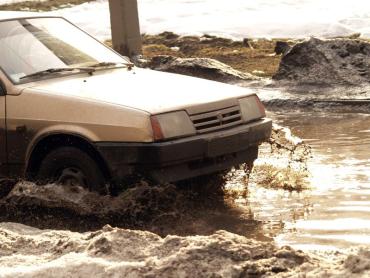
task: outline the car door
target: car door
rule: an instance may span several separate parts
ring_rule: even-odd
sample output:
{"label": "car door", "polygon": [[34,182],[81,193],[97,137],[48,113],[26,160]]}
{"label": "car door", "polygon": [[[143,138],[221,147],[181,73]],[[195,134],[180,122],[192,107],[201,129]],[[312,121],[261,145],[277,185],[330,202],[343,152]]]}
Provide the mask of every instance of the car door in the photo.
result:
{"label": "car door", "polygon": [[7,155],[6,151],[7,147],[6,138],[6,109],[5,104],[6,106],[5,97],[5,90],[1,83],[0,84],[0,177],[2,177],[6,176],[7,172],[7,164],[6,166],[7,160]]}

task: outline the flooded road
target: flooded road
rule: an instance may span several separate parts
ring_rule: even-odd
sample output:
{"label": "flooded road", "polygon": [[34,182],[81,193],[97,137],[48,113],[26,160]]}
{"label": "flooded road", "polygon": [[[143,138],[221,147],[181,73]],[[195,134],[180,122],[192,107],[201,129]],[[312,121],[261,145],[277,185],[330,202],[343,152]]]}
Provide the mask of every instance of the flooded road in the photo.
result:
{"label": "flooded road", "polygon": [[[248,187],[244,170],[237,170],[226,183],[226,191],[217,192],[224,183],[223,178],[206,181],[194,192],[195,187],[177,187],[173,185],[150,186],[144,182],[133,187],[116,197],[99,195],[82,189],[73,191],[51,185],[40,187],[31,183],[20,183],[0,202],[0,222],[16,222],[43,229],[66,229],[78,232],[92,231],[101,228],[106,224],[121,228],[138,229],[153,232],[164,237],[168,235],[188,236],[199,235],[209,236],[221,230],[265,242],[274,241],[279,245],[289,245],[298,249],[311,250],[344,249],[358,245],[370,245],[370,115],[359,113],[309,112],[306,108],[305,112],[269,112],[268,116],[273,119],[276,124],[290,128],[293,134],[303,139],[312,147],[312,157],[308,161],[307,190],[290,191],[276,188],[268,179],[263,183],[258,180],[262,175],[256,170],[251,176]],[[275,153],[271,154],[271,145],[264,143],[254,169],[263,169],[264,164],[275,167],[283,174],[281,180],[293,183],[298,180],[294,172],[284,171],[291,161],[291,156],[274,158]]]}
{"label": "flooded road", "polygon": [[282,190],[267,189],[251,184],[249,188],[249,195],[245,205],[252,209],[255,220],[263,221],[266,235],[272,236],[279,245],[288,245],[305,250],[341,249],[357,245],[370,245],[370,115],[353,113],[305,112],[296,112],[287,114],[274,112],[269,115],[277,124],[291,128],[292,132],[310,144],[313,156],[309,161],[310,178],[309,176],[310,189],[302,192],[289,192]]}
{"label": "flooded road", "polygon": [[[287,162],[283,156],[276,160],[267,143],[261,149],[262,154],[247,187],[245,172],[241,169],[227,173],[226,186],[245,188],[233,195],[230,189],[214,191],[226,182],[223,176],[204,183],[197,189],[188,184],[182,186],[168,185],[151,185],[143,181],[117,196],[102,196],[81,188],[58,187],[52,184],[41,186],[28,182],[18,182],[0,205],[0,253],[1,277],[49,277],[51,272],[56,277],[76,276],[87,277],[116,277],[118,272],[125,276],[177,277],[190,272],[193,276],[252,277],[355,277],[370,277],[370,249],[345,249],[357,245],[370,244],[370,189],[367,185],[370,173],[368,156],[370,116],[358,114],[306,113],[269,113],[276,123],[287,126],[312,145],[313,151],[308,167],[312,175],[307,178],[309,188],[300,192],[271,188],[272,182],[257,183],[263,163],[283,169]],[[281,128],[275,127],[272,138],[277,140]],[[323,249],[341,249],[340,252],[314,252]],[[279,138],[291,138],[295,143],[300,140],[288,136],[289,130]],[[302,252],[284,245],[290,245],[298,249],[316,251]],[[208,190],[202,191],[203,186],[210,186]]]}

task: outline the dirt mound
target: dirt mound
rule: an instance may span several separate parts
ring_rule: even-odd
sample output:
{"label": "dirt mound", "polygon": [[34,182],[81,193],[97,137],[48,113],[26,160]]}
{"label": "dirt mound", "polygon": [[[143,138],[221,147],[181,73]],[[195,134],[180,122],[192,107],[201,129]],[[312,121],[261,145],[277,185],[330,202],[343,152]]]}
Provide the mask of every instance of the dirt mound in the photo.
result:
{"label": "dirt mound", "polygon": [[152,69],[162,71],[181,74],[198,77],[206,79],[224,82],[249,81],[257,81],[262,79],[251,74],[238,71],[229,66],[214,59],[206,58],[181,58],[170,56],[156,56],[151,59],[148,64],[144,65]]}
{"label": "dirt mound", "polygon": [[297,44],[289,51],[284,55],[280,64],[278,72],[274,75],[273,80],[289,82],[298,85],[319,85],[328,86],[345,85],[343,86],[353,85],[357,86],[365,83],[369,85],[370,77],[370,43],[362,40],[344,39],[339,39],[321,40],[316,38],[312,38],[308,40]]}

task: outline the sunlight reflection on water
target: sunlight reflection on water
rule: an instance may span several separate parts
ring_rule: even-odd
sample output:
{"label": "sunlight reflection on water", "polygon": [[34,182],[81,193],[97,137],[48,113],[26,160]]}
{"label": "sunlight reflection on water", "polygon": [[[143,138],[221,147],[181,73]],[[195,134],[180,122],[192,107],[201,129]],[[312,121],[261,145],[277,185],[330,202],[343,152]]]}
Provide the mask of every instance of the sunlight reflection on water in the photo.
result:
{"label": "sunlight reflection on water", "polygon": [[[312,146],[313,156],[309,163],[311,189],[301,192],[285,192],[281,190],[271,190],[251,185],[248,202],[254,212],[255,219],[264,221],[278,244],[283,245],[289,244],[297,248],[308,250],[347,248],[354,245],[370,245],[370,157],[369,153],[370,145],[370,135],[368,131],[370,124],[370,115],[362,114],[327,113],[309,112],[301,113],[272,113],[268,116],[273,118],[276,123],[291,128],[294,134],[302,138]],[[283,222],[283,231],[276,231],[271,223],[278,223]]]}

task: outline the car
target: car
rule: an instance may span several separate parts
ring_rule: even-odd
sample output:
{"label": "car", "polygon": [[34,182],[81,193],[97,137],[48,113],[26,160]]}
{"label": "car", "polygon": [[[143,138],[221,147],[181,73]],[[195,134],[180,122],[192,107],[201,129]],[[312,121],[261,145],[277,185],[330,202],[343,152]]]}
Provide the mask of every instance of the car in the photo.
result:
{"label": "car", "polygon": [[108,184],[118,184],[138,174],[158,183],[176,182],[222,171],[243,163],[251,165],[258,155],[258,146],[270,137],[272,125],[258,96],[250,89],[192,77],[150,70],[136,67],[126,58],[92,37],[62,17],[19,14],[0,12],[0,177],[18,177],[29,180],[48,181],[64,185],[79,185],[98,192],[105,192]]}

